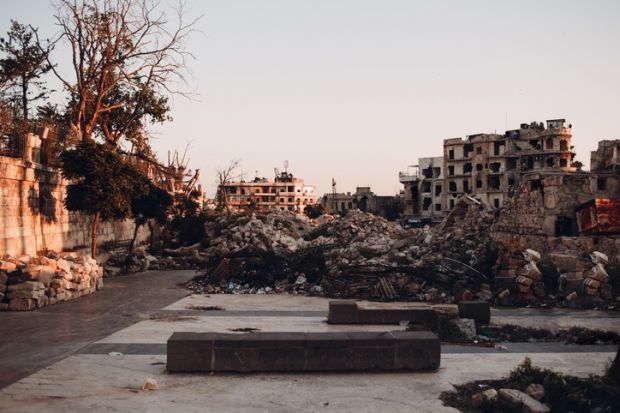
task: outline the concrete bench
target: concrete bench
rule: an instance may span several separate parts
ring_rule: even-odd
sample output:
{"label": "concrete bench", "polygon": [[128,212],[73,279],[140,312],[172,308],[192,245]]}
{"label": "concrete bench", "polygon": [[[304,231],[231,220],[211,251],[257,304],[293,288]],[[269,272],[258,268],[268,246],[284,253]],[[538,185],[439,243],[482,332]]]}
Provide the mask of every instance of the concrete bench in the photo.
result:
{"label": "concrete bench", "polygon": [[380,370],[437,370],[440,364],[440,342],[437,336],[429,332],[418,332],[401,331],[397,332],[342,332],[308,333],[299,332],[249,333],[242,334],[226,333],[203,333],[175,332],[167,341],[167,368],[169,372],[247,372],[270,371],[351,371]]}
{"label": "concrete bench", "polygon": [[397,324],[403,321],[407,321],[413,324],[431,325],[437,316],[435,311],[429,306],[425,306],[401,308],[359,308],[357,302],[349,300],[335,300],[329,302],[328,323],[335,324]]}

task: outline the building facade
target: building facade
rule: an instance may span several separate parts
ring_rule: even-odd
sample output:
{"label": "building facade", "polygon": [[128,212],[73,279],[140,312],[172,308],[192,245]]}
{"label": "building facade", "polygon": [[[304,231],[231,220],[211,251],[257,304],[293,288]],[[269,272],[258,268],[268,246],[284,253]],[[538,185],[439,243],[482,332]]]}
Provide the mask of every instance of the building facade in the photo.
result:
{"label": "building facade", "polygon": [[217,188],[221,203],[228,208],[237,209],[255,208],[261,210],[278,209],[284,211],[292,211],[298,213],[303,213],[306,206],[316,204],[317,200],[315,185],[306,185],[303,179],[297,178],[287,172],[282,172],[272,181],[266,178],[256,178],[249,182],[241,181],[222,184]]}
{"label": "building facade", "polygon": [[399,173],[399,179],[405,188],[405,219],[413,223],[429,223],[439,221],[455,206],[457,198],[463,194],[475,195],[479,199],[496,208],[501,207],[505,199],[514,189],[523,174],[535,171],[550,171],[571,172],[577,169],[573,162],[574,156],[572,141],[571,125],[566,126],[564,118],[546,121],[546,126],[542,123],[521,124],[519,129],[509,130],[502,134],[475,134],[464,138],[446,139],[443,143],[443,157],[420,158],[418,164],[411,167],[409,171]]}

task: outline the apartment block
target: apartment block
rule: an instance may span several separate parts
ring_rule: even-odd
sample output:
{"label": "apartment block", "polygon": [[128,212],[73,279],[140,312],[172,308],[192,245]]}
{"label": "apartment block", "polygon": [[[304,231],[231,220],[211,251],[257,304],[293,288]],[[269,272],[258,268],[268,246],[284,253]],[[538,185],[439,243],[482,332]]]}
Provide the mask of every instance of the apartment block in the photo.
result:
{"label": "apartment block", "polygon": [[316,187],[312,185],[306,185],[303,179],[294,177],[292,173],[282,172],[272,180],[257,177],[253,180],[248,182],[244,181],[226,183],[219,186],[218,193],[222,202],[226,207],[234,209],[256,208],[261,210],[278,209],[284,211],[292,211],[298,213],[303,213],[306,206],[317,203]]}

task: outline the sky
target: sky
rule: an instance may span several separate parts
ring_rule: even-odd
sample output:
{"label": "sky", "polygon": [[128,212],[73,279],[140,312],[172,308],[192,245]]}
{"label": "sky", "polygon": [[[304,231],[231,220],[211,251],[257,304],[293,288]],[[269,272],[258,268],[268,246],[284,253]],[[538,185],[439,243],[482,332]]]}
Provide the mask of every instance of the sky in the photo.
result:
{"label": "sky", "polygon": [[[201,181],[210,197],[215,193],[217,169],[239,158],[246,180],[256,175],[269,177],[288,160],[290,172],[317,186],[319,194],[331,191],[331,178],[336,179],[338,192],[354,191],[356,186],[369,186],[380,195],[395,195],[402,187],[398,181],[398,172],[417,162],[418,157],[441,156],[443,139],[518,128],[520,123],[565,117],[572,126],[576,157],[589,168],[590,153],[601,139],[620,139],[620,1],[548,1],[282,0],[188,0],[189,18],[201,17],[187,46],[196,59],[187,62],[188,82],[196,96],[191,100],[178,96],[172,98],[172,122],[153,128],[153,147],[163,160],[169,150],[188,150],[189,166],[201,170]],[[48,0],[1,0],[0,34],[7,31],[10,18],[37,26],[42,35],[51,36],[56,30]]]}

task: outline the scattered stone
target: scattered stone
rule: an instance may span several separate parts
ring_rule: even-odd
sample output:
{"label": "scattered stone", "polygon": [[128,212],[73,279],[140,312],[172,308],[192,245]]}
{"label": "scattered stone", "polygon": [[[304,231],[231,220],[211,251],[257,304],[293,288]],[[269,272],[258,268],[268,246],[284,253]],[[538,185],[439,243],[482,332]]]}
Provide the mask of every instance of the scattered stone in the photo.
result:
{"label": "scattered stone", "polygon": [[523,411],[527,413],[546,413],[550,412],[550,408],[546,405],[541,403],[537,400],[526,394],[518,390],[512,389],[508,389],[504,388],[499,390],[499,396],[503,399],[513,404],[523,406]]}
{"label": "scattered stone", "polygon": [[84,257],[74,253],[56,254],[51,251],[48,255],[35,256],[3,257],[0,266],[5,269],[0,271],[0,310],[27,311],[90,294],[103,287],[103,270],[96,262],[89,257]]}
{"label": "scattered stone", "polygon": [[142,390],[146,391],[150,391],[155,390],[158,388],[158,384],[156,380],[152,378],[148,377],[147,377],[144,382],[143,387],[142,385]]}
{"label": "scattered stone", "polygon": [[543,399],[545,394],[545,390],[543,384],[532,383],[526,388],[525,392],[530,396],[535,399],[539,401]]}
{"label": "scattered stone", "polygon": [[489,402],[493,402],[497,400],[498,398],[498,393],[496,389],[491,388],[482,392],[482,395],[484,400]]}

